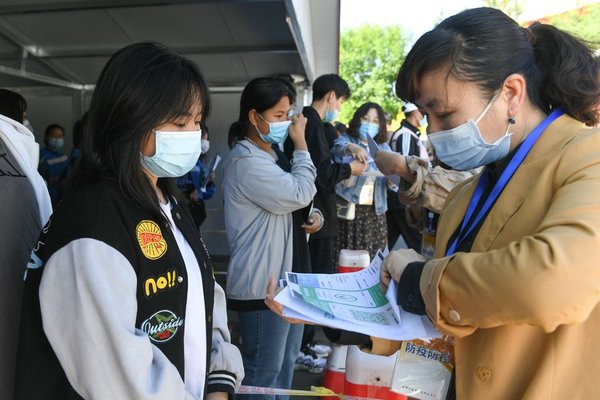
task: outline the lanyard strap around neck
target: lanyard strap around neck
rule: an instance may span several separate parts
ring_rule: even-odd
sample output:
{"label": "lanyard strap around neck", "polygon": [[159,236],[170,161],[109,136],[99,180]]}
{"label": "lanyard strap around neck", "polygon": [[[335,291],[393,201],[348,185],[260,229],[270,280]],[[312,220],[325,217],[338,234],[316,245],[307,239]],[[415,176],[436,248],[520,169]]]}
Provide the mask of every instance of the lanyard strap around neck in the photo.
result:
{"label": "lanyard strap around neck", "polygon": [[539,124],[525,139],[509,163],[492,189],[481,208],[472,222],[470,222],[477,206],[482,198],[487,182],[487,173],[482,173],[469,204],[458,235],[448,248],[446,252],[446,257],[455,253],[459,244],[469,235],[487,214],[490,209],[523,161],[540,136],[550,124],[565,112],[560,109],[556,109]]}

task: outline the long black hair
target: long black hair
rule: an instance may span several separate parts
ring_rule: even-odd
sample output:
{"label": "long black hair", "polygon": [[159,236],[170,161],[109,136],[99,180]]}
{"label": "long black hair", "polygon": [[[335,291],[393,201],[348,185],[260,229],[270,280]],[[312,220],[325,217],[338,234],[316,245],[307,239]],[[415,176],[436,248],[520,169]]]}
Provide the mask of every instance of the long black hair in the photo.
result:
{"label": "long black hair", "polygon": [[231,149],[238,140],[242,139],[247,133],[250,128],[250,123],[248,113],[253,109],[261,113],[277,104],[283,97],[288,97],[291,105],[295,102],[296,96],[296,91],[292,84],[286,80],[276,77],[264,77],[251,80],[245,87],[242,93],[240,101],[240,110],[238,120],[231,125],[228,136],[228,144]]}
{"label": "long black hair", "polygon": [[419,38],[408,54],[399,71],[396,83],[396,93],[401,99],[414,102],[419,96],[419,81],[427,73],[446,68],[449,75],[460,81],[475,83],[485,93],[492,97],[508,76],[514,73],[522,74],[527,84],[527,96],[531,102],[547,114],[553,109],[561,107],[572,117],[589,125],[598,124],[599,116],[596,108],[600,100],[600,62],[588,45],[575,37],[550,25],[535,24],[528,28],[521,27],[512,19],[497,9],[483,7],[467,10],[448,18]]}
{"label": "long black hair", "polygon": [[[82,160],[74,174],[73,183],[75,187],[106,178],[116,180],[123,194],[133,202],[158,218],[162,218],[157,196],[142,168],[140,160],[143,147],[156,127],[185,115],[197,104],[201,105],[202,120],[208,115],[210,107],[209,94],[204,78],[195,64],[158,43],[137,43],[121,49],[112,56],[104,68],[99,78],[91,102],[82,143]],[[167,194],[176,195],[178,191],[172,179],[159,178],[157,185]]]}
{"label": "long black hair", "polygon": [[360,139],[360,134],[361,118],[365,116],[369,111],[371,109],[376,109],[379,121],[379,130],[374,139],[379,144],[387,142],[387,129],[385,116],[385,112],[379,104],[372,102],[365,102],[355,112],[348,125],[347,134],[356,139]]}

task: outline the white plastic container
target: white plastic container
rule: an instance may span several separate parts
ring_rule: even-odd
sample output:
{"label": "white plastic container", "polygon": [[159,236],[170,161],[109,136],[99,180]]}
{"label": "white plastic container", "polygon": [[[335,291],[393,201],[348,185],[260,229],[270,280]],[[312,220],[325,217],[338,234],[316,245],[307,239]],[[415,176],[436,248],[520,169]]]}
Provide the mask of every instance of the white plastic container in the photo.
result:
{"label": "white plastic container", "polygon": [[397,352],[390,356],[386,356],[374,355],[363,352],[356,346],[349,346],[347,355],[346,364],[345,387],[344,394],[348,396],[387,400],[407,400],[406,396],[391,391],[392,375],[396,360]]}
{"label": "white plastic container", "polygon": [[367,250],[354,250],[342,249],[339,256],[338,263],[338,269],[340,273],[349,272],[355,272],[360,270],[369,266],[370,262],[370,258],[369,254]]}

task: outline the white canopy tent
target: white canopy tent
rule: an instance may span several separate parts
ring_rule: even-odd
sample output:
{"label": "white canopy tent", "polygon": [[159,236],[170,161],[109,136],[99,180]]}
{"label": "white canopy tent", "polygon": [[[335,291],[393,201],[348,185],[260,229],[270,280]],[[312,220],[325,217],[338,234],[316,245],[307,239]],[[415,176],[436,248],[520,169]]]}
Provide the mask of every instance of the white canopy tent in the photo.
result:
{"label": "white canopy tent", "polygon": [[134,42],[151,40],[164,43],[198,63],[213,87],[242,85],[255,76],[285,73],[304,76],[311,80],[321,73],[336,71],[339,39],[339,0],[162,0],[1,0],[0,8],[0,86],[5,87],[28,87],[42,84],[81,90],[91,89],[101,69],[110,55],[120,48]]}
{"label": "white canopy tent", "polygon": [[[71,126],[87,108],[97,77],[111,54],[129,44],[141,41],[161,42],[197,63],[209,83],[213,101],[213,111],[208,123],[211,133],[211,153],[227,154],[226,137],[229,124],[237,118],[239,95],[244,85],[254,77],[284,74],[293,76],[299,90],[298,104],[310,101],[310,84],[317,76],[338,71],[340,0],[44,0],[0,0],[0,87],[20,91],[29,102],[28,117],[41,144],[44,126],[55,122],[65,126],[67,133],[67,152],[70,148]],[[228,251],[223,229],[222,196],[218,193],[208,204],[210,216],[203,226],[204,236],[212,253],[227,255]]]}

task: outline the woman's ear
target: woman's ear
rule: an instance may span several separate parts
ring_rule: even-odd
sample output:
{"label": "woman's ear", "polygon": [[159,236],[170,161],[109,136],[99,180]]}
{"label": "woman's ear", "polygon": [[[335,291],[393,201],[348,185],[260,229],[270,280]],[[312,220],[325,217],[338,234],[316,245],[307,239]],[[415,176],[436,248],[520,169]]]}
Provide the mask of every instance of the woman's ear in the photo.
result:
{"label": "woman's ear", "polygon": [[257,126],[258,122],[258,118],[256,110],[252,109],[248,112],[248,118],[251,125],[256,126]]}
{"label": "woman's ear", "polygon": [[332,101],[332,99],[334,104],[335,102],[335,92],[336,91],[332,90],[328,92],[326,96],[327,103],[330,104]]}
{"label": "woman's ear", "polygon": [[523,76],[515,73],[508,76],[505,80],[502,89],[502,93],[501,95],[507,105],[508,113],[509,113],[508,118],[520,113],[519,112],[524,104],[526,98],[527,86],[526,82]]}

